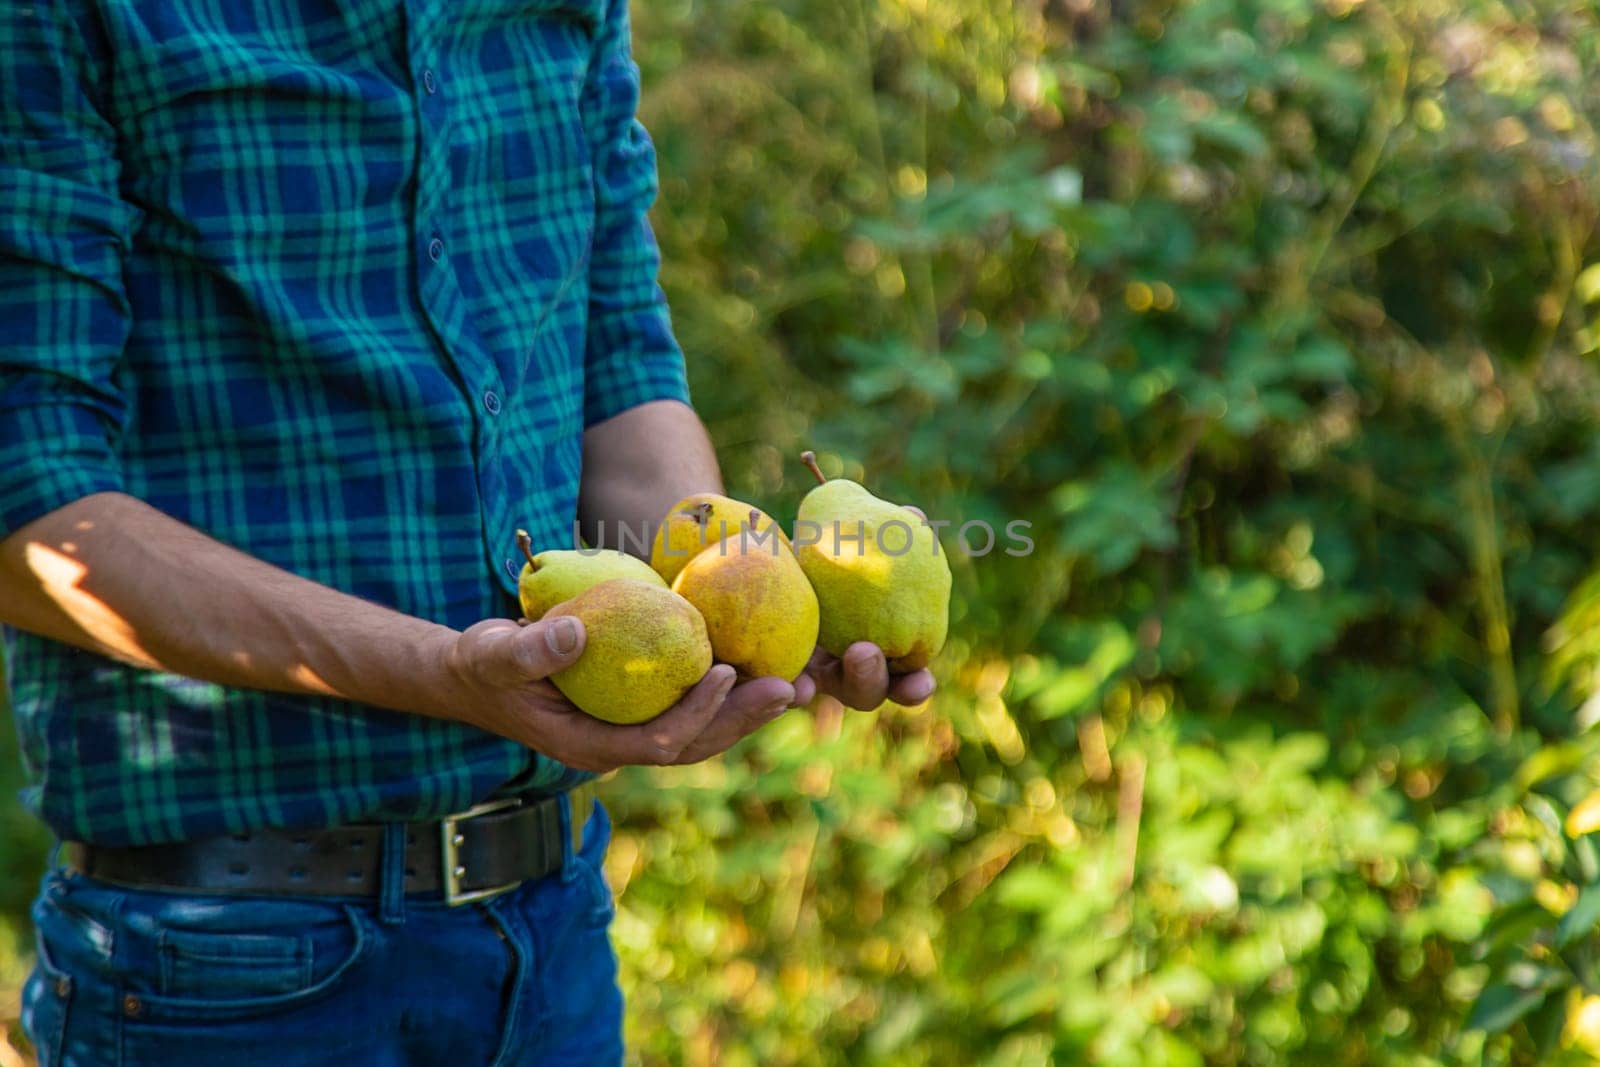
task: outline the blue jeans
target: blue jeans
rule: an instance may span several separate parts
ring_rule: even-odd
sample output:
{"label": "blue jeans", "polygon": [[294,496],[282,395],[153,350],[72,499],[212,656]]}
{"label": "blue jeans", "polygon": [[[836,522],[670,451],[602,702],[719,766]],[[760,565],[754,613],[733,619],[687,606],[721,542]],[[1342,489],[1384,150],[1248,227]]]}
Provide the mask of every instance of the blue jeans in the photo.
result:
{"label": "blue jeans", "polygon": [[609,815],[596,803],[580,852],[555,874],[488,901],[451,908],[439,902],[392,896],[387,908],[372,900],[302,897],[223,897],[125,889],[60,870],[48,873],[33,911],[39,956],[23,995],[23,1026],[45,1067],[310,1067],[577,1065],[621,1063],[622,1002],[608,930],[615,904],[599,867],[610,837]]}

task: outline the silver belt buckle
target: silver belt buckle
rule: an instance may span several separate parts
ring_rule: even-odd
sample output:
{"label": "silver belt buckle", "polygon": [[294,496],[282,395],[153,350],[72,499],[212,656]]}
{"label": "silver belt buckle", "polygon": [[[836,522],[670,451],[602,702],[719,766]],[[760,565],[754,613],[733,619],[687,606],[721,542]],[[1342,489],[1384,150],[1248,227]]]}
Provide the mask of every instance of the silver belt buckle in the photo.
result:
{"label": "silver belt buckle", "polygon": [[520,882],[463,892],[460,884],[468,871],[460,862],[459,851],[464,839],[457,828],[459,824],[477,817],[519,806],[521,802],[518,798],[503,798],[476,805],[463,812],[440,819],[441,857],[445,904],[451,907],[492,898],[516,888]]}

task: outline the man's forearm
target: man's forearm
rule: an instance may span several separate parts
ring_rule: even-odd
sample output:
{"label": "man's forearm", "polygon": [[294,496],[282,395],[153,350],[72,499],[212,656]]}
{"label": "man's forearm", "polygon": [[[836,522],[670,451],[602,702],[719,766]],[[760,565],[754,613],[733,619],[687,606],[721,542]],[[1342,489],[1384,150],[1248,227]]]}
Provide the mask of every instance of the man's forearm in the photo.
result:
{"label": "man's forearm", "polygon": [[327,695],[419,714],[451,718],[455,695],[442,661],[456,631],[348,595],[284,571],[224,545],[129,496],[105,492],[82,499],[45,516],[0,541],[0,622],[149,669],[168,671],[232,687]]}
{"label": "man's forearm", "polygon": [[[646,546],[665,512],[682,497],[699,492],[722,492],[722,483],[716,457],[702,423],[691,408],[675,401],[659,401],[637,406],[586,430],[583,443],[583,464],[579,508],[583,537],[590,544],[639,552],[641,532]],[[625,540],[621,535],[623,528],[631,533]]]}

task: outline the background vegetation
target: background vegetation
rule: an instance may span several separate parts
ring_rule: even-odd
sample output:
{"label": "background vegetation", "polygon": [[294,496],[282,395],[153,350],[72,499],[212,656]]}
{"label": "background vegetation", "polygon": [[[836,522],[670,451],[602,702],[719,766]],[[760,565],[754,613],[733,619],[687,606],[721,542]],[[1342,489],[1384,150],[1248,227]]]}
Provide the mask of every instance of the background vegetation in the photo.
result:
{"label": "background vegetation", "polygon": [[[1600,580],[1594,532],[1600,515],[1599,13],[1578,0],[662,0],[635,4],[635,34],[664,183],[656,221],[697,398],[735,491],[790,519],[806,484],[799,449],[941,519],[1032,522],[1033,555],[957,558],[953,636],[933,703],[879,714],[790,714],[728,758],[690,770],[625,772],[606,787],[620,824],[610,858],[634,1058],[641,1064],[1564,1063],[1600,1058],[1600,855],[1587,833],[1600,827]],[[13,811],[0,809],[0,988],[20,974],[25,902],[43,843]]]}

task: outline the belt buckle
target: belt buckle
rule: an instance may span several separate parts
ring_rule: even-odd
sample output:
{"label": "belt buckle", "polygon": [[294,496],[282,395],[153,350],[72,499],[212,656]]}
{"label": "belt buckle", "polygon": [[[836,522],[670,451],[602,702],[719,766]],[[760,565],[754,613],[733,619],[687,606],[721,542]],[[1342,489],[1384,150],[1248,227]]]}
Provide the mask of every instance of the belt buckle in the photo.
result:
{"label": "belt buckle", "polygon": [[451,907],[491,898],[514,889],[520,882],[469,891],[462,891],[461,884],[467,870],[459,861],[459,849],[464,840],[458,829],[459,824],[481,816],[519,806],[521,802],[518,798],[504,798],[478,804],[460,813],[442,818],[440,824],[440,847],[445,904]]}

